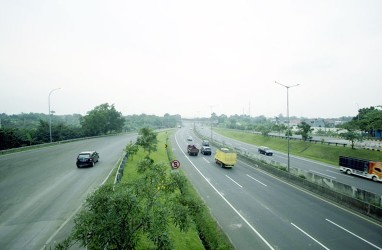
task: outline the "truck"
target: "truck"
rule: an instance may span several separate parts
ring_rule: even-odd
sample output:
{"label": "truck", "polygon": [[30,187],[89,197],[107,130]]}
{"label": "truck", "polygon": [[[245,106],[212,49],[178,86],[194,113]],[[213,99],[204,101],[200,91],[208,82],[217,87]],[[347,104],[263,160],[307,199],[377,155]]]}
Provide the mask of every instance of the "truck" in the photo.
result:
{"label": "truck", "polygon": [[195,145],[191,144],[190,143],[187,147],[187,153],[191,156],[197,156],[199,152],[199,150]]}
{"label": "truck", "polygon": [[237,153],[227,148],[220,148],[222,149],[217,149],[215,155],[215,162],[223,167],[231,167],[235,165],[237,161]]}
{"label": "truck", "polygon": [[339,156],[339,161],[340,171],[344,172],[350,175],[352,174],[376,181],[382,181],[382,162],[361,159],[350,157],[343,156]]}

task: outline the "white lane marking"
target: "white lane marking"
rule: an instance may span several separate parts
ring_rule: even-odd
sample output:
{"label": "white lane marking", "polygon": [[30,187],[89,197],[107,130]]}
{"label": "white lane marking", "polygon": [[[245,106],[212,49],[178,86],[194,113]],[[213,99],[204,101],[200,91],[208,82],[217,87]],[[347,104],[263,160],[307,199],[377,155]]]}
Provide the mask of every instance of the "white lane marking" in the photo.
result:
{"label": "white lane marking", "polygon": [[350,178],[355,178],[353,176],[349,175],[342,175],[344,174],[340,171],[334,172],[336,171],[327,170],[326,171],[340,175]]}
{"label": "white lane marking", "polygon": [[240,184],[227,175],[224,175],[237,185],[241,188],[243,188]]}
{"label": "white lane marking", "polygon": [[[40,249],[42,250],[45,250],[48,245],[50,244],[53,239],[62,229],[78,212],[82,207],[82,203],[64,222],[64,223],[60,225],[60,226],[51,236],[46,242],[44,246]],[[115,168],[114,166],[110,171],[106,178],[103,181],[99,187],[104,185],[106,181],[107,181],[109,177],[112,173]],[[114,165],[115,167],[119,161],[121,161],[124,154],[122,154],[122,155],[117,161]]]}
{"label": "white lane marking", "polygon": [[263,183],[251,176],[247,174],[248,177],[261,184],[262,185],[267,187],[267,185]]}
{"label": "white lane marking", "polygon": [[203,156],[203,160],[207,162],[207,163],[211,163],[204,157]]}
{"label": "white lane marking", "polygon": [[[266,239],[251,225],[243,215],[241,215],[239,211],[222,195],[217,189],[203,174],[193,163],[187,156],[183,151],[182,151],[184,155],[189,161],[191,164],[196,170],[207,182],[222,199],[227,203],[240,218],[244,221],[259,238],[271,249],[274,250],[274,249]],[[180,148],[180,145],[175,135],[175,140],[179,148]]]}
{"label": "white lane marking", "polygon": [[328,172],[330,172],[336,174],[343,174],[341,172],[337,171],[338,172],[330,170],[325,170]]}
{"label": "white lane marking", "polygon": [[311,192],[301,188],[293,184],[287,182],[265,171],[251,165],[243,161],[239,160],[238,161],[252,169],[260,172],[268,176],[293,188],[318,199],[337,208],[342,210],[374,225],[380,227],[382,227],[380,223],[375,222],[348,209],[339,205],[335,204],[335,203],[325,199]]}
{"label": "white lane marking", "polygon": [[327,175],[317,171],[311,170],[308,171],[314,173],[315,173],[320,175],[328,177],[334,179],[335,179],[337,178],[329,175]]}
{"label": "white lane marking", "polygon": [[325,249],[329,250],[329,248],[328,248],[313,237],[304,231],[296,225],[293,223],[290,224],[292,225],[304,234],[314,241]]}
{"label": "white lane marking", "polygon": [[338,227],[343,230],[356,237],[370,245],[378,249],[382,250],[382,248],[377,246],[363,238],[350,231],[339,225],[328,219],[325,220],[327,221]]}

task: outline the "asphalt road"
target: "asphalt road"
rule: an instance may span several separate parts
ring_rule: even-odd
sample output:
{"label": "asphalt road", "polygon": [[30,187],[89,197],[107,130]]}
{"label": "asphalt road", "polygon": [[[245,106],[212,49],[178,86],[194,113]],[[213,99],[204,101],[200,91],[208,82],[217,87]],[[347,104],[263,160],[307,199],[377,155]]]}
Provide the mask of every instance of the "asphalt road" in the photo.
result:
{"label": "asphalt road", "polygon": [[[65,235],[69,232],[61,232],[67,223],[78,210],[88,194],[96,189],[106,178],[122,155],[124,148],[130,140],[135,140],[136,135],[120,135],[114,136],[90,139],[47,147],[39,149],[4,155],[0,157],[0,249],[41,249],[55,241],[58,235]],[[77,168],[75,162],[78,152],[86,150],[96,150],[100,155],[99,162],[92,168]],[[64,230],[70,230],[69,226]]]}
{"label": "asphalt road", "polygon": [[[301,169],[324,177],[342,183],[370,192],[380,195],[382,195],[382,182],[374,182],[368,179],[352,175],[348,175],[343,173],[339,170],[339,166],[336,166],[308,159],[295,156],[294,157],[291,153],[290,158],[290,167]],[[258,147],[255,145],[249,144],[229,138],[213,132],[212,136],[213,140],[220,142],[230,146],[237,149],[244,150],[253,154],[258,154]],[[273,160],[277,162],[281,163],[287,166],[287,154],[275,151],[274,152],[273,156],[264,156],[259,154],[259,156],[266,160]],[[199,133],[200,133],[207,137],[211,137],[211,132],[210,128],[206,127],[196,127]]]}
{"label": "asphalt road", "polygon": [[214,162],[214,156],[190,156],[186,155],[187,137],[191,135],[194,139],[193,142],[200,147],[201,142],[189,128],[181,128],[172,139],[172,145],[176,158],[182,163],[180,168],[184,172],[206,203],[222,228],[237,249],[382,249],[382,226],[361,216],[344,209],[269,175],[255,167],[239,161],[232,169],[222,168]]}

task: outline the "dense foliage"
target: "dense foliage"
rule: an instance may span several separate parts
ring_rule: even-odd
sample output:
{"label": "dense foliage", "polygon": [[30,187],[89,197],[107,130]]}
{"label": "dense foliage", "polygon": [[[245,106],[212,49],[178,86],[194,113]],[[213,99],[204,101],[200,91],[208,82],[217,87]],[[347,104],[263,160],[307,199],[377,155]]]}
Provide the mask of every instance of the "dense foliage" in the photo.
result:
{"label": "dense foliage", "polygon": [[[77,114],[60,116],[56,115],[51,116],[52,141],[61,141],[90,136],[96,136],[120,132],[136,131],[143,127],[149,127],[154,129],[165,128],[171,128],[181,124],[181,119],[180,115],[172,115],[166,114],[162,117],[142,114],[123,117],[121,113],[116,110],[114,106],[106,103],[96,107],[84,116]],[[50,142],[49,121],[49,116],[45,114],[29,113],[31,114],[8,115],[4,113],[0,115],[0,150],[2,150]]]}
{"label": "dense foliage", "polygon": [[[75,242],[88,249],[135,249],[140,239],[144,238],[153,243],[157,249],[173,249],[170,233],[170,225],[174,225],[182,231],[187,231],[191,223],[192,217],[200,212],[200,205],[194,200],[189,198],[186,186],[187,182],[185,176],[177,172],[170,172],[168,164],[164,163],[156,163],[149,155],[149,151],[156,151],[157,134],[148,128],[141,128],[139,139],[145,143],[139,144],[147,153],[146,157],[139,161],[136,167],[139,174],[137,178],[129,178],[127,182],[114,185],[106,185],[102,186],[87,198],[83,210],[76,216],[73,231],[66,241],[57,246],[57,249],[68,249]],[[136,153],[136,148],[133,149],[130,153]],[[132,143],[126,147],[132,149]]]}

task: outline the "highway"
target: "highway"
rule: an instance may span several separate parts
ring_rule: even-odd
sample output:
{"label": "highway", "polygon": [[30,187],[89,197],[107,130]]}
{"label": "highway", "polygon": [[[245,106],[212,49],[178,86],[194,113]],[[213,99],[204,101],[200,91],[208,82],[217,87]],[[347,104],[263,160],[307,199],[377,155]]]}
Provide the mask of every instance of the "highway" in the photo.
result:
{"label": "highway", "polygon": [[[66,225],[78,210],[88,194],[96,189],[106,178],[122,155],[124,148],[131,140],[135,141],[137,135],[118,135],[84,140],[37,149],[0,156],[0,249],[43,249],[46,245],[48,248],[56,241],[63,240],[70,231],[71,227]],[[100,161],[92,168],[85,168],[77,169],[75,163],[78,152],[88,150],[96,150],[100,155]]]}
{"label": "highway", "polygon": [[333,204],[290,184],[271,176],[255,167],[240,161],[232,168],[222,168],[214,162],[214,156],[204,156],[200,154],[196,156],[190,156],[186,155],[187,137],[192,136],[195,144],[200,148],[201,142],[190,128],[182,128],[176,133],[171,142],[175,156],[180,162],[183,171],[211,210],[211,212],[237,249],[382,249],[382,229],[381,225]]}
{"label": "highway", "polygon": [[[352,175],[348,175],[339,171],[339,166],[330,165],[328,164],[304,158],[293,156],[295,155],[290,154],[290,167],[301,169],[324,177],[330,179],[364,190],[370,192],[380,195],[382,195],[382,182],[374,182],[370,180],[360,177]],[[218,142],[223,143],[237,149],[244,150],[253,154],[257,154],[258,146],[246,143],[223,136],[217,133],[213,132],[212,135],[213,140]],[[287,166],[287,154],[279,152],[273,150],[274,153],[273,156],[259,156],[269,160],[271,159],[277,162],[281,163]],[[210,138],[211,134],[210,128],[206,127],[196,127],[197,131],[202,135]]]}

